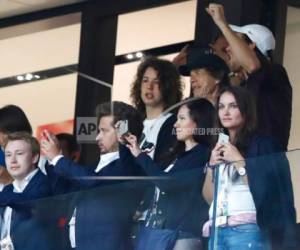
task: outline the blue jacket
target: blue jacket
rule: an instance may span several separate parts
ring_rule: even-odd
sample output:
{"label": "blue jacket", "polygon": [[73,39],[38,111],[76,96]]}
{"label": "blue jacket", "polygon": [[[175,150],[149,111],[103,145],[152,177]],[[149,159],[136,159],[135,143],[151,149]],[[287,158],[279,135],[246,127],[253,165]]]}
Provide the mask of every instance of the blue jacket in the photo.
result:
{"label": "blue jacket", "polygon": [[209,149],[205,146],[199,144],[190,150],[185,152],[178,156],[172,169],[167,173],[161,170],[167,166],[162,167],[154,162],[150,157],[143,153],[140,154],[136,159],[137,164],[141,166],[148,176],[161,177],[165,177],[163,178],[153,179],[154,184],[161,190],[157,206],[159,217],[162,223],[161,228],[178,229],[197,237],[201,237],[202,226],[208,217],[208,205],[205,201],[202,195],[202,189],[205,177],[204,171],[204,167],[209,158]]}
{"label": "blue jacket", "polygon": [[[154,161],[158,163],[162,161],[161,157],[167,152],[169,151],[171,147],[175,145],[176,139],[176,135],[177,134],[173,133],[174,125],[177,119],[175,115],[172,114],[162,125],[159,131],[159,133],[157,137],[157,141],[156,143],[154,157],[153,156]],[[154,194],[154,190],[155,190],[153,185],[149,185],[143,197],[143,199],[138,209],[138,210],[143,211],[147,210],[151,203]],[[161,166],[164,167],[166,166]]]}
{"label": "blue jacket", "polygon": [[249,145],[246,151],[246,168],[250,190],[253,197],[257,212],[257,222],[261,229],[268,231],[272,237],[276,237],[279,242],[283,243],[282,250],[285,247],[294,247],[296,244],[295,230],[296,222],[296,214],[294,204],[293,192],[290,169],[288,160],[279,143],[274,138],[263,136],[255,136],[249,141]]}
{"label": "blue jacket", "polygon": [[[140,200],[140,193],[141,191],[136,183],[132,181],[105,179],[108,177],[127,177],[140,175],[140,170],[135,166],[132,156],[128,153],[124,154],[121,152],[129,150],[121,144],[120,149],[120,158],[112,162],[106,166],[97,173],[93,170],[98,166],[96,164],[93,169],[76,164],[64,157],[59,160],[54,168],[55,172],[60,175],[69,178],[76,186],[82,189],[76,196],[76,224],[75,229],[76,245],[76,249],[83,250],[89,249],[90,250],[121,250],[129,249],[129,236],[131,225],[132,217]],[[101,177],[105,178],[103,179],[96,179]]]}
{"label": "blue jacket", "polygon": [[52,244],[51,236],[49,233],[49,224],[46,224],[40,210],[41,200],[37,200],[51,195],[51,186],[46,176],[39,170],[31,180],[22,193],[17,193],[13,192],[14,188],[12,184],[6,186],[0,194],[0,210],[2,217],[6,207],[10,206],[13,210],[12,214],[11,229],[10,235],[16,250],[34,250],[41,249],[45,250],[56,249]]}

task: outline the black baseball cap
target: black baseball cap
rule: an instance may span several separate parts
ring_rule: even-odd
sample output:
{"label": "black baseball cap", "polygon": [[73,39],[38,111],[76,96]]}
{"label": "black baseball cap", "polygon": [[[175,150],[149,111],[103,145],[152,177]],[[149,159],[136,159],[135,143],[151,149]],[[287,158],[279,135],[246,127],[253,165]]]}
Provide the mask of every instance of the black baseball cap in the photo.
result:
{"label": "black baseball cap", "polygon": [[187,64],[179,67],[179,71],[181,75],[185,76],[189,76],[190,75],[190,71],[194,69],[199,69],[208,67],[217,70],[223,71],[227,73],[231,72],[230,71],[225,61],[218,56],[214,54],[212,49],[211,48],[207,48],[191,47],[193,48],[189,48],[187,56]]}

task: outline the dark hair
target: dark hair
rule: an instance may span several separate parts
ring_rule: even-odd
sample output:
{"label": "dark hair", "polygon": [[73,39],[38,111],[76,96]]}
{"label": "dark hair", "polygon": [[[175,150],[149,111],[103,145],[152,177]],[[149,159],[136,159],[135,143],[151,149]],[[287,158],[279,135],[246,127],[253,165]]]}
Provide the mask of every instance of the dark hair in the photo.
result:
{"label": "dark hair", "polygon": [[0,132],[7,133],[11,133],[20,131],[24,131],[30,134],[32,134],[32,129],[28,119],[27,118],[23,110],[19,107],[15,105],[9,105],[2,107],[0,110]]}
{"label": "dark hair", "polygon": [[[186,106],[188,108],[190,117],[196,124],[196,129],[193,135],[194,140],[199,143],[205,145],[210,148],[213,144],[214,140],[214,136],[213,131],[216,126],[217,115],[214,106],[207,100],[203,98],[196,99],[194,98],[186,98],[184,102],[180,107]],[[173,147],[171,148],[170,152],[163,156],[163,161],[169,163],[173,160],[179,155],[185,151],[185,143],[181,141],[177,141]]]}
{"label": "dark hair", "polygon": [[[31,151],[33,156],[39,155],[38,156],[39,158],[40,154],[40,145],[37,139],[27,132],[21,131],[17,131],[19,132],[9,133],[5,140],[4,148],[4,152],[5,151],[7,144],[11,141],[21,140],[24,141],[30,145]],[[37,160],[36,165],[37,167],[38,162]]]}
{"label": "dark hair", "polygon": [[141,114],[132,106],[123,102],[115,101],[113,102],[109,102],[103,103],[98,105],[96,109],[97,122],[99,123],[99,122],[102,117],[109,116],[113,116],[113,125],[117,122],[121,120],[128,120],[128,126],[130,133],[134,134],[138,139],[142,135],[143,127],[143,118]]}
{"label": "dark hair", "polygon": [[159,82],[159,86],[161,93],[164,105],[164,110],[168,109],[168,108],[177,103],[182,99],[183,93],[182,95],[183,88],[178,71],[174,64],[169,61],[160,59],[153,57],[149,57],[144,60],[138,67],[136,76],[134,82],[132,83],[130,96],[134,104],[138,111],[145,115],[146,110],[145,109],[145,105],[141,98],[141,86],[143,77],[146,70],[150,67],[157,71]]}
{"label": "dark hair", "polygon": [[192,119],[196,124],[198,128],[205,129],[205,133],[196,133],[192,136],[196,142],[204,144],[208,146],[212,146],[212,136],[210,132],[209,133],[210,129],[214,128],[216,124],[216,111],[213,105],[207,100],[203,98],[202,98],[194,100],[186,99],[187,102],[181,106],[185,106],[189,109],[189,113]]}
{"label": "dark hair", "polygon": [[[267,57],[256,47],[258,46],[255,46],[254,51],[262,66],[265,66],[269,64],[270,63],[268,59],[266,58],[269,57],[271,61],[272,59],[272,55],[271,51],[267,51]],[[248,45],[249,44],[254,43],[246,34],[242,34],[244,38],[244,39]]]}
{"label": "dark hair", "polygon": [[77,143],[76,138],[74,135],[67,133],[58,133],[60,134],[56,134],[57,139],[61,142],[61,141],[65,141],[67,144],[67,148],[66,148],[69,154],[72,154],[70,153],[80,151],[80,145]]}
{"label": "dark hair", "polygon": [[[219,85],[219,91],[220,91],[224,88],[230,85],[229,82],[229,80],[228,73],[223,70],[217,70],[212,67],[203,67],[211,76],[218,80],[219,80],[218,87]],[[193,94],[192,88],[190,91],[190,97],[191,97],[195,96]]]}
{"label": "dark hair", "polygon": [[[246,89],[242,87],[238,86],[229,86],[231,87],[224,88],[221,92],[217,102],[217,107],[219,107],[220,98],[224,93],[228,92],[233,95],[235,99],[241,114],[244,120],[244,124],[240,131],[238,131],[237,138],[235,143],[236,147],[240,150],[242,154],[244,154],[248,143],[249,138],[255,133],[257,122],[256,110],[256,106],[254,98],[250,92]],[[222,127],[219,118],[219,125]]]}

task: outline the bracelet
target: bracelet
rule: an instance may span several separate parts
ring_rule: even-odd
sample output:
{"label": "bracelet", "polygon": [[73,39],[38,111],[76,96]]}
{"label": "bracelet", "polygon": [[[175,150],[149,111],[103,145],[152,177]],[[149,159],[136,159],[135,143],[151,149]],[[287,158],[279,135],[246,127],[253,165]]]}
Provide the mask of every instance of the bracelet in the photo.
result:
{"label": "bracelet", "polygon": [[207,169],[209,169],[214,170],[215,166],[216,165],[210,165],[208,161],[204,167],[204,173],[207,173]]}

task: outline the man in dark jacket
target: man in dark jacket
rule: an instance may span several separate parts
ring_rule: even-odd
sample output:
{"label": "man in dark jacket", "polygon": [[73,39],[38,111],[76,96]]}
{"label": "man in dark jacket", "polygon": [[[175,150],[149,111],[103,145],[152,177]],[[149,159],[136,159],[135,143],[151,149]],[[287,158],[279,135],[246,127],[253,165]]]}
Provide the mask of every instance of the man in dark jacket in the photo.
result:
{"label": "man in dark jacket", "polygon": [[128,130],[140,138],[143,129],[142,118],[136,110],[130,105],[120,102],[100,104],[97,113],[99,124],[98,128],[99,132],[96,138],[100,153],[100,159],[92,168],[79,165],[61,155],[59,144],[57,138],[46,131],[44,140],[42,140],[42,147],[43,151],[50,160],[53,166],[53,170],[59,175],[69,179],[75,186],[80,188],[81,192],[77,196],[75,204],[76,208],[70,223],[70,230],[69,234],[72,247],[81,250],[125,250],[130,249],[129,237],[130,233],[132,217],[140,199],[139,191],[133,182],[125,182],[124,179],[139,175],[139,169],[133,162],[129,153],[122,153],[128,149],[123,145],[119,145],[117,131],[115,126],[118,121],[124,120],[128,120]]}

